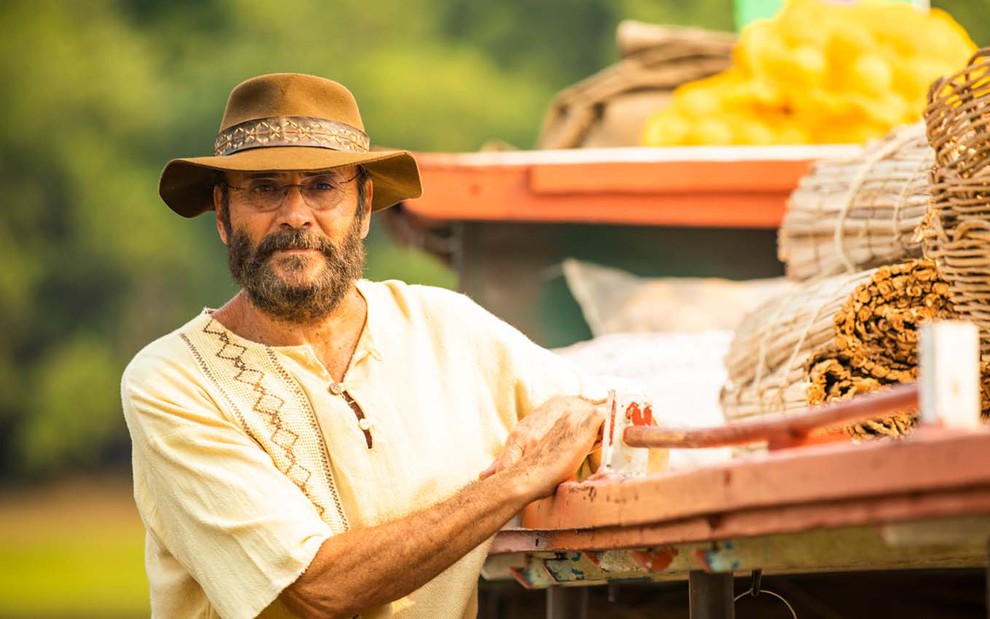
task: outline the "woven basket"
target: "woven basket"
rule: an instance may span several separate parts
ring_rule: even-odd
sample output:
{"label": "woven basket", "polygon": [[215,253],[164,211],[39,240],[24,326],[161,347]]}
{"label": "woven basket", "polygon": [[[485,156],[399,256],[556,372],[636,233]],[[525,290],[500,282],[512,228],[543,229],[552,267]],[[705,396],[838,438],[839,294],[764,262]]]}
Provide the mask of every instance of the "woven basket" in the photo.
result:
{"label": "woven basket", "polygon": [[790,197],[779,235],[778,254],[790,278],[798,281],[846,272],[851,272],[922,256],[921,239],[916,237],[916,231],[928,209],[928,176],[935,157],[925,137],[925,124],[917,123],[897,128],[883,139],[870,144],[856,157],[842,160],[828,160],[817,163],[809,174],[803,178]]}
{"label": "woven basket", "polygon": [[985,363],[990,357],[990,229],[990,47],[975,53],[963,70],[934,82],[929,91],[929,100],[925,113],[928,140],[934,150],[935,162],[931,177],[932,211],[926,222],[924,245],[925,255],[936,261],[943,277],[951,286],[951,297],[958,312],[979,326],[981,331],[981,350]]}

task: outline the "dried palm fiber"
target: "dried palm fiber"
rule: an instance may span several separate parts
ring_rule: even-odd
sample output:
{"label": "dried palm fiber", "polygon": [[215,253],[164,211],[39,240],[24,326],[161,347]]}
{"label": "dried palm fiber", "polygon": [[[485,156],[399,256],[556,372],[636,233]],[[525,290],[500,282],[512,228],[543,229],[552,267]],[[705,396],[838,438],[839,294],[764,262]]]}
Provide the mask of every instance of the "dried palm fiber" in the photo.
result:
{"label": "dried palm fiber", "polygon": [[[918,327],[926,322],[955,316],[948,299],[948,285],[938,277],[933,261],[912,260],[851,274],[841,274],[806,283],[798,290],[768,303],[748,316],[738,330],[727,357],[729,383],[721,396],[726,419],[740,419],[772,413],[798,410],[833,397],[836,390],[848,394],[914,378],[916,374]],[[831,359],[837,363],[822,365]],[[822,391],[826,394],[815,400]]]}
{"label": "dried palm fiber", "polygon": [[950,285],[952,302],[961,316],[977,324],[981,332],[981,352],[985,363],[990,359],[990,231],[990,47],[978,51],[961,71],[936,81],[930,86],[925,115],[927,136],[936,157],[931,177],[932,208],[924,229],[924,254],[935,260],[943,277]]}
{"label": "dried palm fiber", "polygon": [[853,158],[819,161],[790,196],[779,234],[778,256],[785,263],[787,276],[798,281],[845,272],[852,272],[922,256],[921,242],[914,235],[928,209],[928,175],[934,159],[933,152],[926,139],[924,122],[898,127],[882,139],[866,146]]}
{"label": "dried palm fiber", "polygon": [[[928,322],[958,317],[949,300],[949,287],[939,276],[933,261],[920,260],[881,267],[865,282],[856,287],[834,319],[835,343],[814,353],[808,362],[808,404],[845,400],[858,394],[880,389],[887,385],[917,380],[917,351],[920,326]],[[916,411],[906,410],[880,420],[847,426],[842,430],[855,437],[898,436],[907,432],[915,423]]]}
{"label": "dried palm fiber", "polygon": [[692,28],[660,26],[627,20],[620,23],[617,32],[617,42],[621,58],[618,62],[563,90],[555,96],[544,118],[537,146],[542,149],[637,146],[642,128],[648,116],[667,103],[674,88],[683,83],[712,75],[729,67],[735,35]]}
{"label": "dried palm fiber", "polygon": [[955,318],[957,315],[949,299],[949,286],[939,275],[934,262],[927,260],[912,260],[907,262],[884,266],[875,270],[869,280],[856,288],[835,317],[835,344],[840,356],[849,360],[849,365],[867,376],[890,382],[904,382],[915,377],[919,331],[920,325],[937,320]]}
{"label": "dried palm fiber", "polygon": [[768,301],[748,314],[736,330],[726,358],[727,381],[720,398],[724,414],[728,422],[775,413],[783,413],[805,409],[807,405],[807,378],[805,366],[815,350],[834,345],[834,317],[856,286],[870,278],[872,271],[842,274],[803,283],[792,291]]}
{"label": "dried palm fiber", "polygon": [[[847,400],[857,395],[882,389],[897,382],[904,382],[917,379],[917,368],[903,381],[889,382],[865,375],[852,366],[834,349],[828,349],[816,353],[809,362],[808,374],[809,380],[808,401],[810,405]],[[905,410],[882,419],[868,421],[835,429],[856,438],[865,439],[887,436],[901,436],[909,432],[917,422],[917,410]],[[980,385],[982,408],[981,414],[984,419],[990,416],[990,373],[986,364],[982,364],[981,369],[982,379]]]}

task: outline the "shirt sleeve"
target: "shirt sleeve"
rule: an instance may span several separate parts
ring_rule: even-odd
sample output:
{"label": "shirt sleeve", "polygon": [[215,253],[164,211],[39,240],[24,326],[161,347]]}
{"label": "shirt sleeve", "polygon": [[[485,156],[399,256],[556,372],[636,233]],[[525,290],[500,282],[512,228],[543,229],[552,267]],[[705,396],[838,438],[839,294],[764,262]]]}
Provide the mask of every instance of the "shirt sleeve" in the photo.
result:
{"label": "shirt sleeve", "polygon": [[[221,410],[197,380],[196,369],[171,360],[170,356],[144,352],[132,361],[122,379],[122,405],[131,437],[136,504],[150,535],[178,561],[200,585],[221,616],[237,619],[257,616],[306,570],[322,543],[333,533],[312,504],[297,486],[277,469],[270,456]],[[149,580],[154,588],[155,575],[149,571]]]}

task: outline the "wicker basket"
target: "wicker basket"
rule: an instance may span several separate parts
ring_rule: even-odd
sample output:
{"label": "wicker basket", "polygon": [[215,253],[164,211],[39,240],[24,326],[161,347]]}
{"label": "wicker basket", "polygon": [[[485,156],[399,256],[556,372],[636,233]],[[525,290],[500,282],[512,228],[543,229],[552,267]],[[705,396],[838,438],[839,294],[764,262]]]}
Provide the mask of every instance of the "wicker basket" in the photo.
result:
{"label": "wicker basket", "polygon": [[990,48],[984,48],[975,54],[964,69],[932,84],[925,113],[928,140],[934,150],[935,162],[931,177],[932,211],[926,222],[924,245],[925,254],[936,261],[943,277],[951,285],[951,296],[957,310],[963,317],[977,324],[981,331],[981,348],[985,363],[990,357],[990,229]]}
{"label": "wicker basket", "polygon": [[867,146],[853,159],[820,161],[792,193],[779,234],[778,254],[790,278],[798,281],[845,272],[851,272],[922,256],[922,246],[916,232],[928,209],[928,177],[934,158],[925,136],[925,124],[918,123],[899,127],[882,139]]}

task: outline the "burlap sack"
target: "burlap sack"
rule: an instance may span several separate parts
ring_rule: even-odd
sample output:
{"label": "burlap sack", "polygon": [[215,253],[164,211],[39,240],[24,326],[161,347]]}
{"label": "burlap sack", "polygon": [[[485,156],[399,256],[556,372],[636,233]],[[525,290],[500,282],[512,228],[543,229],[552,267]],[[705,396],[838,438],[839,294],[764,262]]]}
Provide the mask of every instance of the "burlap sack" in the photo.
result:
{"label": "burlap sack", "polygon": [[568,287],[577,301],[593,335],[654,332],[693,333],[734,329],[748,313],[769,299],[792,290],[795,285],[783,278],[737,281],[715,278],[696,278],[680,277],[646,278],[618,269],[569,258],[561,264]]}
{"label": "burlap sack", "polygon": [[544,120],[537,147],[543,149],[637,146],[640,131],[649,116],[666,104],[674,88],[683,83],[712,75],[729,67],[731,51],[735,41],[734,35],[693,28],[659,26],[624,20],[618,27],[617,42],[621,58],[617,63],[582,81],[563,90],[554,98]]}

